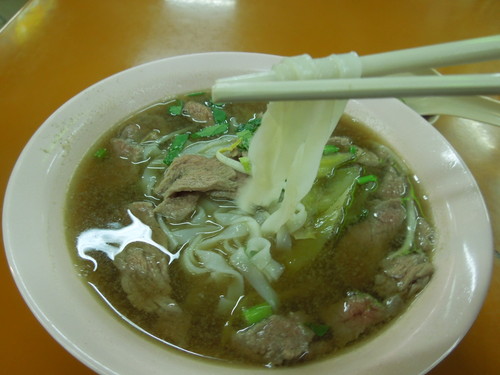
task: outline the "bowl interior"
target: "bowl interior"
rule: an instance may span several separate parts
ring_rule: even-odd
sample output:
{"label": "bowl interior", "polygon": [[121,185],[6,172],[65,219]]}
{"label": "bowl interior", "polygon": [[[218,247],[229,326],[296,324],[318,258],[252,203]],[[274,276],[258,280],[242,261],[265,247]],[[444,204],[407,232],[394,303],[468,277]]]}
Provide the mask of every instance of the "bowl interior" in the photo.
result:
{"label": "bowl interior", "polygon": [[[33,313],[54,338],[75,356],[100,374],[153,374],[202,372],[208,374],[257,373],[267,371],[228,366],[212,361],[206,361],[168,349],[123,324],[112,312],[91,293],[76,273],[65,239],[63,215],[66,191],[75,168],[86,152],[105,131],[130,114],[164,97],[210,87],[216,78],[264,70],[280,60],[277,56],[243,53],[208,53],[170,58],[150,63],[122,72],[94,85],[67,102],[41,126],[23,151],[14,169],[7,189],[3,214],[3,230],[7,255],[17,286]],[[441,135],[429,123],[395,99],[349,101],[347,112],[379,132],[417,175],[428,197],[439,235],[434,261],[436,268],[435,276],[406,313],[374,339],[354,350],[335,358],[308,364],[307,370],[318,374],[329,373],[334,366],[338,374],[367,374],[371,373],[396,374],[418,374],[427,371],[448,353],[466,333],[477,315],[485,296],[492,267],[492,235],[485,205],[473,177],[461,159]],[[303,367],[284,369],[288,373],[304,372]]]}

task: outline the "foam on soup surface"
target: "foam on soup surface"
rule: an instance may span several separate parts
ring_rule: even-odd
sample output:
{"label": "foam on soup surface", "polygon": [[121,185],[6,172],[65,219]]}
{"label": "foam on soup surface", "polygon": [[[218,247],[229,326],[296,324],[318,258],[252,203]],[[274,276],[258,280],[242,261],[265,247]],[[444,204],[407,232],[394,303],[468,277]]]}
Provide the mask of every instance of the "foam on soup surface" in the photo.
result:
{"label": "foam on soup surface", "polygon": [[67,199],[66,217],[68,239],[82,279],[129,324],[166,344],[208,358],[269,367],[295,365],[330,355],[373,335],[402,312],[427,283],[433,272],[431,257],[434,232],[416,181],[401,161],[375,134],[355,120],[343,117],[325,147],[313,187],[297,207],[292,219],[276,233],[266,233],[261,227],[276,207],[256,207],[246,212],[237,205],[238,194],[253,171],[247,152],[254,133],[259,127],[266,104],[214,104],[206,93],[193,93],[153,105],[135,114],[116,126],[98,142],[81,163],[73,179]]}

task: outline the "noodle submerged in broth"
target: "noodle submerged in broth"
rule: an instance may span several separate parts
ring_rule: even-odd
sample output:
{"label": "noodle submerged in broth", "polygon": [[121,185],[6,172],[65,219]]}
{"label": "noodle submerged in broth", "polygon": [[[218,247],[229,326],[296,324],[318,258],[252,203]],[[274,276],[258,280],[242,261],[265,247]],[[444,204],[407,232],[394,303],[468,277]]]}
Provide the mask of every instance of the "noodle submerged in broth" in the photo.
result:
{"label": "noodle submerged in broth", "polygon": [[[66,219],[68,228],[68,238],[78,257],[78,267],[84,279],[129,323],[161,341],[200,356],[269,367],[293,365],[324,357],[369,337],[401,313],[432,277],[433,267],[430,260],[434,243],[434,231],[424,209],[424,201],[410,173],[397,156],[374,134],[359,122],[342,115],[343,104],[311,103],[318,110],[331,110],[324,120],[304,111],[312,106],[299,108],[298,120],[311,124],[299,131],[299,139],[275,147],[287,153],[276,153],[262,137],[285,143],[287,138],[276,135],[293,118],[283,113],[298,113],[287,104],[273,103],[268,107],[262,103],[233,104],[213,103],[207,93],[191,93],[152,106],[128,118],[100,140],[78,168],[68,194]],[[318,121],[324,121],[323,135],[310,134]],[[309,153],[314,146],[315,162]],[[275,121],[277,128],[268,127]]]}

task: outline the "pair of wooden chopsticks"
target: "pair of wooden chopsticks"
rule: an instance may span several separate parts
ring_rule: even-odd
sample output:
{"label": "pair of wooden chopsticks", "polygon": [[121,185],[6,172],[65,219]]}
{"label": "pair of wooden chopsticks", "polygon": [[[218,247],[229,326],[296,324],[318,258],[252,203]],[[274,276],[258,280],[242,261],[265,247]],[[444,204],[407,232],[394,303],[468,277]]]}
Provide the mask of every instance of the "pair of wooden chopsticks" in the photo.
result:
{"label": "pair of wooden chopsticks", "polygon": [[[267,101],[290,100],[340,99],[359,98],[459,95],[480,95],[500,94],[500,73],[484,74],[429,76],[405,76],[393,77],[384,75],[411,71],[424,68],[433,68],[500,59],[500,35],[485,37],[375,54],[360,57],[363,78],[348,78],[288,81],[277,80],[273,71],[269,71],[218,80],[212,88],[212,96],[215,101]],[[326,58],[314,59],[319,62],[327,63]]]}

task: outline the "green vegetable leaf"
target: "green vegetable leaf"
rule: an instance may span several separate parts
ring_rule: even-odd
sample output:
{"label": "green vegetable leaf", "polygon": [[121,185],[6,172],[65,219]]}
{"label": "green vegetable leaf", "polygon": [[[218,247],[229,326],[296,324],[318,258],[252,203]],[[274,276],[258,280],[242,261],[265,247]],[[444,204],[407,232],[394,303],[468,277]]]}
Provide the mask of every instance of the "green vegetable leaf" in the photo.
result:
{"label": "green vegetable leaf", "polygon": [[243,316],[247,324],[254,324],[259,322],[265,319],[273,314],[272,307],[266,303],[262,303],[264,304],[257,305],[247,308],[242,309]]}
{"label": "green vegetable leaf", "polygon": [[168,166],[172,163],[174,159],[178,156],[183,149],[189,137],[189,133],[183,133],[185,134],[180,134],[176,135],[171,144],[169,148],[166,156],[163,162]]}
{"label": "green vegetable leaf", "polygon": [[345,152],[336,152],[326,155],[324,155],[321,159],[319,168],[317,174],[317,178],[323,177],[331,176],[335,169],[344,164],[354,159],[355,157],[353,154]]}
{"label": "green vegetable leaf", "polygon": [[315,183],[312,188],[302,201],[308,214],[308,218],[304,226],[293,234],[296,241],[294,245],[294,251],[287,253],[283,262],[287,267],[287,271],[292,272],[296,272],[312,262],[321,251],[328,240],[339,231],[343,224],[344,218],[347,214],[350,206],[350,202],[356,188],[356,179],[361,173],[362,167],[355,165],[346,167],[340,168],[334,174],[323,178],[319,183]]}
{"label": "green vegetable leaf", "polygon": [[208,137],[210,137],[223,134],[227,132],[228,130],[228,126],[229,126],[227,122],[222,122],[224,123],[220,123],[210,126],[204,128],[195,133],[191,134],[191,138],[194,139]]}

